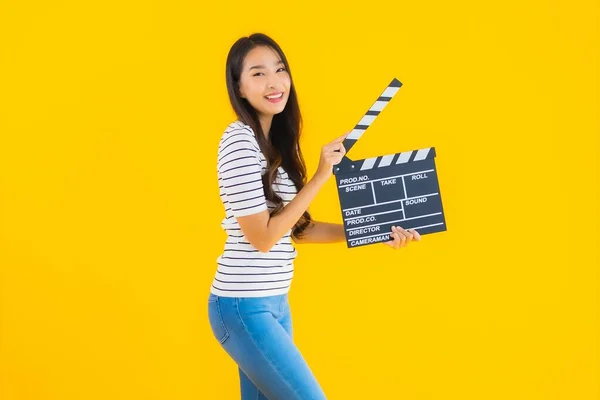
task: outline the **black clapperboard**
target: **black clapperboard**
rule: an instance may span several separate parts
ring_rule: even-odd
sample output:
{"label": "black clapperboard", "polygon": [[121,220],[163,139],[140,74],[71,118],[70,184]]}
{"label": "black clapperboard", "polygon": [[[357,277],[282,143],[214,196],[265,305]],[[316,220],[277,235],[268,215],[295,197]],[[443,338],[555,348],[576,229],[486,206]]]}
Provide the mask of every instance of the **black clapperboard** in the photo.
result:
{"label": "black clapperboard", "polygon": [[[422,235],[446,231],[446,225],[435,163],[436,149],[432,147],[352,161],[346,156],[333,169],[336,181],[344,225],[347,247],[352,248],[391,240],[391,226],[400,226],[405,229],[414,228]],[[384,91],[345,139],[343,144],[347,153],[399,90],[403,83],[394,78]]]}

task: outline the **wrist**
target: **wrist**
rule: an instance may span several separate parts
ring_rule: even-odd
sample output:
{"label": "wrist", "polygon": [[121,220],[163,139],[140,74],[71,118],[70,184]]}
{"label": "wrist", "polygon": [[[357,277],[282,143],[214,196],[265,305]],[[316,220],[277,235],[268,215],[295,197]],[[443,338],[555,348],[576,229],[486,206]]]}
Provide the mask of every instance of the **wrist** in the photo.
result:
{"label": "wrist", "polygon": [[325,184],[329,177],[324,175],[323,173],[318,172],[314,174],[311,180],[312,181],[313,181],[319,186],[321,186]]}

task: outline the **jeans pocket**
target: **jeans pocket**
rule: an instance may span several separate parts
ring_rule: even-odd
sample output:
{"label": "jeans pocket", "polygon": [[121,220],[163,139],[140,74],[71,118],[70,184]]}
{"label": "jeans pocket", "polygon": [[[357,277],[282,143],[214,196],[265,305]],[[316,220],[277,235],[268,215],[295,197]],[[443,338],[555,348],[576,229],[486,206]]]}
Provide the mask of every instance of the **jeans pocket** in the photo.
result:
{"label": "jeans pocket", "polygon": [[221,311],[220,303],[217,296],[210,296],[208,303],[208,311],[209,321],[213,334],[218,341],[222,344],[226,341],[229,336],[229,333],[224,323]]}

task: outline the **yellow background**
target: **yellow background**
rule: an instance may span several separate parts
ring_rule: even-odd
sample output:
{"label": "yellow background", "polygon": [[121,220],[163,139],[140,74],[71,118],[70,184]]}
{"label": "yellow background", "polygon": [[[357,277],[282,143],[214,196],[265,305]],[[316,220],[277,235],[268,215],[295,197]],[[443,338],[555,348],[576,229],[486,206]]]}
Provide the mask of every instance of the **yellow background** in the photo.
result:
{"label": "yellow background", "polygon": [[[349,155],[355,159],[434,146],[448,232],[424,236],[423,240],[397,252],[382,244],[348,250],[345,245],[299,245],[295,279],[290,294],[297,343],[331,399],[546,399],[591,400],[599,398],[598,301],[599,6],[597,1],[419,2],[217,2],[22,2],[0,2],[0,238],[1,290],[0,339],[1,397],[6,400],[45,399],[237,399],[237,370],[210,333],[206,311],[208,291],[225,238],[219,224],[224,212],[218,196],[215,167],[218,139],[233,117],[225,89],[224,64],[229,47],[239,37],[259,30],[278,40],[288,56],[306,124],[302,143],[311,177],[317,165],[320,146],[351,129],[394,76],[405,85]],[[315,219],[342,222],[333,178],[310,206]]]}

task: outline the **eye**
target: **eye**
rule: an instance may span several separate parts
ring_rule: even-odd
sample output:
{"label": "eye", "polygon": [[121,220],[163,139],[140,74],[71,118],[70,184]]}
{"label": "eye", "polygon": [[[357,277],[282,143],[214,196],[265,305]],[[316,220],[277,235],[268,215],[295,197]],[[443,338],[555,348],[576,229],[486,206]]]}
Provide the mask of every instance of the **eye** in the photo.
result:
{"label": "eye", "polygon": [[[282,71],[283,72],[287,71],[285,67],[281,67],[276,71],[278,72]],[[252,75],[255,76],[264,75],[264,73],[260,72],[258,72]]]}

